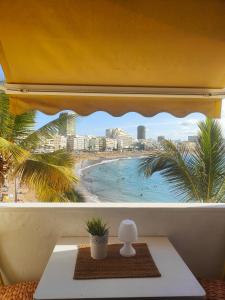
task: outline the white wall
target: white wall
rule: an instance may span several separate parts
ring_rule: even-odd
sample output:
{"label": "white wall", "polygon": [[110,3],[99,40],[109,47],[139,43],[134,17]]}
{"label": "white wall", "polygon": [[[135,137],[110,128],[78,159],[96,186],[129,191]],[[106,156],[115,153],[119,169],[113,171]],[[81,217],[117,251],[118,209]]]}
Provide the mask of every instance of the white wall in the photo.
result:
{"label": "white wall", "polygon": [[149,235],[164,235],[168,236],[190,268],[197,276],[217,277],[221,275],[223,264],[225,260],[225,205],[191,205],[183,204],[177,205],[125,204],[47,204],[0,204],[0,265],[10,282],[32,279],[38,279],[41,275],[56,241],[59,236],[81,236],[86,235],[84,222],[89,218],[93,216],[100,216],[104,218],[110,226],[110,231],[111,235],[116,235],[118,226],[121,220],[125,218],[130,218],[134,219],[138,226],[139,234],[144,236]]}

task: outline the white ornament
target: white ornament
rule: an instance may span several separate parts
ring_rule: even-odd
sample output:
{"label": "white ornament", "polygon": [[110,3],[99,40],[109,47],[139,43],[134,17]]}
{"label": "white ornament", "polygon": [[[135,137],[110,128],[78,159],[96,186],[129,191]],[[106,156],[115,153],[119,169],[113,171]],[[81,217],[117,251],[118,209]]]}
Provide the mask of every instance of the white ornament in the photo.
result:
{"label": "white ornament", "polygon": [[137,239],[138,234],[137,231],[137,227],[134,221],[129,219],[126,219],[121,222],[119,227],[118,234],[120,241],[124,242],[124,244],[120,251],[121,256],[130,257],[136,255],[136,252],[134,248],[132,247],[132,243],[136,241]]}

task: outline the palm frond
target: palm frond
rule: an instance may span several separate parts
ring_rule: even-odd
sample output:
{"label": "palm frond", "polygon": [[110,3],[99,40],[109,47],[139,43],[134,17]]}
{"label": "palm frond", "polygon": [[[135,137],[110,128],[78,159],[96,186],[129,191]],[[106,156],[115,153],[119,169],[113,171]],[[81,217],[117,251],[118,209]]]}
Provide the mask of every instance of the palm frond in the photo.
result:
{"label": "palm frond", "polygon": [[189,164],[190,156],[189,149],[183,145],[179,147],[172,143],[171,141],[165,140],[161,145],[161,147],[155,150],[146,158],[142,159],[139,168],[140,172],[144,173],[147,178],[156,172],[160,172],[164,176],[168,182],[172,184],[174,192],[181,196],[190,201],[197,200],[199,199],[198,191],[196,189],[193,175],[189,168]]}
{"label": "palm frond", "polygon": [[35,111],[31,111],[23,114],[17,115],[14,118],[13,126],[12,131],[11,140],[21,145],[23,144],[23,140],[27,138],[34,130],[35,122],[35,115],[36,115]]}
{"label": "palm frond", "polygon": [[[29,187],[30,189],[35,191],[37,195],[44,200],[47,199],[52,199],[53,197],[60,196],[72,189],[74,184],[78,182],[78,178],[74,175],[74,171],[71,167],[71,158],[70,154],[60,152],[55,153],[47,154],[31,154],[30,157],[16,168],[15,172],[20,178],[22,183]],[[68,155],[68,158],[65,156]]]}
{"label": "palm frond", "polygon": [[55,165],[62,166],[69,168],[73,168],[75,163],[75,159],[72,153],[68,152],[64,149],[60,149],[51,153],[45,153],[33,154],[33,158],[34,156],[36,160],[45,162],[46,163]]}
{"label": "palm frond", "polygon": [[141,171],[147,176],[151,176],[154,172],[159,172],[166,178],[168,182],[172,183],[176,193],[184,196],[187,201],[216,202],[225,202],[225,143],[223,137],[221,128],[217,121],[207,118],[205,121],[198,124],[199,128],[199,132],[198,139],[195,150],[191,152],[184,146],[178,147],[169,141],[165,141],[160,149],[153,151],[148,158],[145,159],[141,162],[140,167]]}
{"label": "palm frond", "polygon": [[6,159],[10,159],[12,160],[14,164],[19,164],[23,162],[28,157],[29,153],[25,150],[19,146],[1,137],[0,138],[0,155]]}
{"label": "palm frond", "polygon": [[212,202],[221,203],[225,203],[225,180],[223,180],[217,192],[215,197],[210,201]]}
{"label": "palm frond", "polygon": [[85,201],[83,195],[78,192],[75,188],[71,188],[73,189],[66,191],[63,195],[64,203],[65,201],[74,202],[83,202]]}
{"label": "palm frond", "polygon": [[220,126],[217,121],[207,118],[205,122],[199,122],[199,129],[200,129],[198,141],[192,159],[192,167],[196,175],[196,184],[201,195],[205,202],[211,202],[216,197],[223,185],[225,178],[225,145],[222,133]]}
{"label": "palm frond", "polygon": [[0,136],[8,140],[9,141],[19,143],[33,131],[33,129],[35,122],[35,112],[30,112],[19,115],[16,116],[10,113],[9,108],[9,100],[8,96],[3,93],[0,93]]}
{"label": "palm frond", "polygon": [[11,133],[11,129],[9,125],[11,124],[12,120],[12,118],[9,112],[9,101],[8,96],[4,93],[1,92],[0,95],[0,136],[4,138],[7,138]]}
{"label": "palm frond", "polygon": [[75,188],[73,188],[61,194],[55,192],[51,190],[51,191],[47,193],[47,198],[46,196],[46,192],[45,194],[39,193],[41,194],[37,194],[39,201],[45,202],[84,202],[84,198],[80,193],[75,190]]}
{"label": "palm frond", "polygon": [[29,149],[35,149],[39,143],[41,143],[44,139],[49,138],[51,138],[59,132],[59,131],[64,129],[66,125],[66,123],[70,121],[70,120],[74,120],[77,116],[76,114],[62,114],[61,116],[46,124],[32,133],[25,139],[23,140],[22,145],[25,147],[29,147]]}
{"label": "palm frond", "polygon": [[64,150],[60,150],[53,153],[33,154],[31,152],[43,139],[51,137],[64,127],[70,119],[75,119],[75,115],[62,114],[60,117],[45,125],[36,131],[34,131],[35,119],[35,112],[31,112],[16,116],[12,115],[9,110],[9,97],[1,92],[0,97],[0,182],[3,183],[5,178],[6,173],[19,178],[23,184],[34,190],[38,198],[43,201],[77,201],[81,199],[78,194],[74,189],[74,185],[78,180],[74,173],[74,159],[72,155]]}

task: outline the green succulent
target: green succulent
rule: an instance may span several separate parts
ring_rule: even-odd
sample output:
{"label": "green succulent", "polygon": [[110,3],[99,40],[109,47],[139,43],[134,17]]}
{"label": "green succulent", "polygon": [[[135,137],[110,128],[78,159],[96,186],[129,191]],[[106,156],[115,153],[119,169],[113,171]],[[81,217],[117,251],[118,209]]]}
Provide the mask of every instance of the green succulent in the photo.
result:
{"label": "green succulent", "polygon": [[103,222],[101,218],[92,218],[86,222],[86,229],[91,235],[96,236],[103,236],[108,232],[109,228],[108,228],[106,223]]}

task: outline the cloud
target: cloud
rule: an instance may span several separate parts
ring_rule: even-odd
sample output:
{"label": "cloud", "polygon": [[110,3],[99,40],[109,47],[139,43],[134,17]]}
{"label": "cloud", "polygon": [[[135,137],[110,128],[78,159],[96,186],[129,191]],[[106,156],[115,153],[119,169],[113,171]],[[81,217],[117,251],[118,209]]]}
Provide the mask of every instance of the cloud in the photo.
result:
{"label": "cloud", "polygon": [[188,119],[190,120],[185,120],[180,122],[180,125],[183,127],[191,127],[196,126],[196,124],[200,121],[197,119]]}

